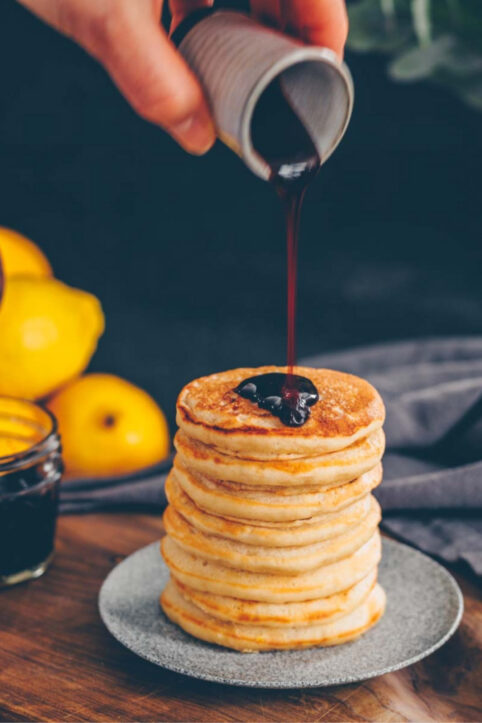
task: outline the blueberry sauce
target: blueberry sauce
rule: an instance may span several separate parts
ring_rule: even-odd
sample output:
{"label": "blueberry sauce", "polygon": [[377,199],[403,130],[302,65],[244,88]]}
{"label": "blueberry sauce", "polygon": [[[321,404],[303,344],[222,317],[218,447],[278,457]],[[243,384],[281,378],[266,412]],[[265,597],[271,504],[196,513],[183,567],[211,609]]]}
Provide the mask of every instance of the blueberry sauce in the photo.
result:
{"label": "blueberry sauce", "polygon": [[[255,403],[262,409],[268,410],[272,414],[277,417],[287,426],[297,427],[303,425],[307,420],[310,414],[310,409],[318,400],[318,393],[316,388],[309,379],[295,374],[288,375],[283,373],[268,373],[263,375],[253,376],[243,381],[235,390],[237,394]],[[287,386],[289,380],[291,386]]]}

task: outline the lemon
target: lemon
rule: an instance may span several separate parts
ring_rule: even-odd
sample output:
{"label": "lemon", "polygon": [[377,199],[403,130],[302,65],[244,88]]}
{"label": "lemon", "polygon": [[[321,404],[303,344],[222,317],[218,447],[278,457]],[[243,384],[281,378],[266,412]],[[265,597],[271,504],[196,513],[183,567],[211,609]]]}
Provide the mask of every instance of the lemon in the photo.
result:
{"label": "lemon", "polygon": [[18,275],[23,275],[37,277],[48,277],[52,276],[52,269],[48,260],[38,246],[26,237],[17,232],[0,226],[0,254],[2,261],[3,271],[5,278]]}
{"label": "lemon", "polygon": [[111,374],[88,374],[69,383],[48,401],[48,406],[58,420],[62,444],[65,472],[68,477],[114,476],[130,473],[152,465],[167,457],[170,447],[168,424],[162,411],[150,395],[138,387],[125,380]]}
{"label": "lemon", "polygon": [[96,297],[86,292],[72,288],[52,278],[31,278],[19,276],[6,279],[3,298],[0,304],[0,394],[36,399],[46,396],[82,372],[88,364],[96,348],[98,339],[104,330],[104,319],[101,306]]}

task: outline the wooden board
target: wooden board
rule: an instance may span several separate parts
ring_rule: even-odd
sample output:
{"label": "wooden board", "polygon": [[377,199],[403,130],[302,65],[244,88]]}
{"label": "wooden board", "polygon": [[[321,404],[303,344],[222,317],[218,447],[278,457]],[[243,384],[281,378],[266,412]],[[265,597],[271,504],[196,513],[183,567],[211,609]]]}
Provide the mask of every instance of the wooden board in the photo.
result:
{"label": "wooden board", "polygon": [[161,536],[160,518],[146,515],[103,514],[60,518],[57,555],[52,568],[38,581],[0,592],[0,720],[5,721],[159,721],[404,721],[476,721],[482,719],[482,604],[480,591],[472,581],[458,577],[465,596],[466,611],[459,631],[442,649],[427,659],[407,669],[360,684],[308,691],[265,691],[226,687],[193,680],[158,668],[136,657],[115,641],[104,628],[97,611],[98,590],[108,571],[125,556]]}

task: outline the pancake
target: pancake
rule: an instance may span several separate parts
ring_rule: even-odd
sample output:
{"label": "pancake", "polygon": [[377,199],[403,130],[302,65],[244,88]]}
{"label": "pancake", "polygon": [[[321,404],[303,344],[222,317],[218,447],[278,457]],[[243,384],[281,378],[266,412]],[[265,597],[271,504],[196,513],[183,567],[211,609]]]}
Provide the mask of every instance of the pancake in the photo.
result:
{"label": "pancake", "polygon": [[355,639],[377,622],[383,613],[385,605],[385,596],[381,587],[377,584],[366,600],[352,612],[333,622],[296,627],[279,628],[257,625],[241,625],[220,620],[206,613],[183,597],[173,581],[169,581],[161,596],[161,604],[165,614],[187,632],[208,642],[243,651],[294,649],[318,645],[331,646]]}
{"label": "pancake", "polygon": [[385,416],[384,405],[377,391],[366,381],[355,376],[331,370],[295,367],[295,373],[309,378],[315,385],[319,394],[319,400],[311,409],[311,416],[305,424],[297,428],[287,427],[275,416],[234,392],[239,383],[251,376],[273,372],[287,372],[287,367],[266,366],[258,368],[240,368],[194,380],[181,391],[177,403],[177,425],[192,439],[230,453],[260,459],[275,458],[279,460],[285,455],[312,456],[333,452],[353,445],[356,441],[371,435],[382,426]]}
{"label": "pancake", "polygon": [[197,506],[206,512],[232,519],[284,522],[282,521],[305,520],[319,515],[336,513],[364,497],[380,483],[382,478],[382,467],[379,463],[372,469],[350,483],[341,486],[319,490],[311,488],[303,490],[299,489],[295,492],[286,488],[265,488],[247,487],[234,483],[216,481],[187,469],[183,463],[176,457],[171,473],[187,495]]}
{"label": "pancake", "polygon": [[347,590],[328,597],[307,601],[281,604],[256,602],[247,600],[243,600],[202,592],[189,587],[173,579],[183,597],[191,602],[208,614],[216,618],[242,624],[252,624],[277,627],[310,625],[314,623],[331,622],[354,610],[369,594],[375,585],[377,578],[376,568],[364,578]]}
{"label": "pancake", "polygon": [[168,475],[165,488],[168,501],[191,525],[202,532],[217,535],[248,544],[278,547],[290,545],[299,546],[310,544],[346,533],[365,518],[372,507],[372,496],[368,495],[337,513],[330,515],[324,515],[301,521],[262,523],[258,521],[236,521],[206,513],[196,505],[182,489],[174,475]]}
{"label": "pancake", "polygon": [[194,527],[169,504],[163,516],[163,521],[167,534],[182,548],[195,556],[217,562],[240,570],[271,573],[286,575],[295,575],[318,568],[349,556],[372,537],[381,518],[381,512],[378,503],[372,497],[372,508],[367,516],[359,524],[354,526],[344,534],[327,540],[303,546],[267,547],[249,544],[202,532]]}
{"label": "pancake", "polygon": [[361,475],[376,466],[383,455],[385,444],[383,429],[378,429],[368,437],[357,441],[348,448],[333,452],[308,458],[259,460],[229,456],[190,438],[181,430],[175,435],[174,443],[179,457],[186,467],[214,479],[238,482],[244,485],[263,486],[286,486],[291,488],[299,486],[325,486],[332,487],[343,484]]}
{"label": "pancake", "polygon": [[379,563],[381,552],[380,534],[377,530],[369,541],[350,556],[338,561],[299,575],[284,575],[242,571],[192,555],[179,546],[170,536],[165,536],[161,542],[161,551],[165,561],[173,576],[183,584],[201,591],[247,600],[276,603],[305,601],[329,596],[349,588],[366,576]]}

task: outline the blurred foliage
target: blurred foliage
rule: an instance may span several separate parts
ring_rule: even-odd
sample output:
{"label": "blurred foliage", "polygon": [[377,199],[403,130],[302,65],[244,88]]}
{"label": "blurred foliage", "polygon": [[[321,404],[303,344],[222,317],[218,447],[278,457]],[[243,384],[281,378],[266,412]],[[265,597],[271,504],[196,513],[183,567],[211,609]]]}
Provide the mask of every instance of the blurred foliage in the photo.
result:
{"label": "blurred foliage", "polygon": [[447,87],[468,104],[482,111],[482,0],[359,0],[349,5],[350,27],[348,47],[354,51],[386,53],[392,56],[388,66],[388,73],[393,80],[401,82],[428,80]]}

